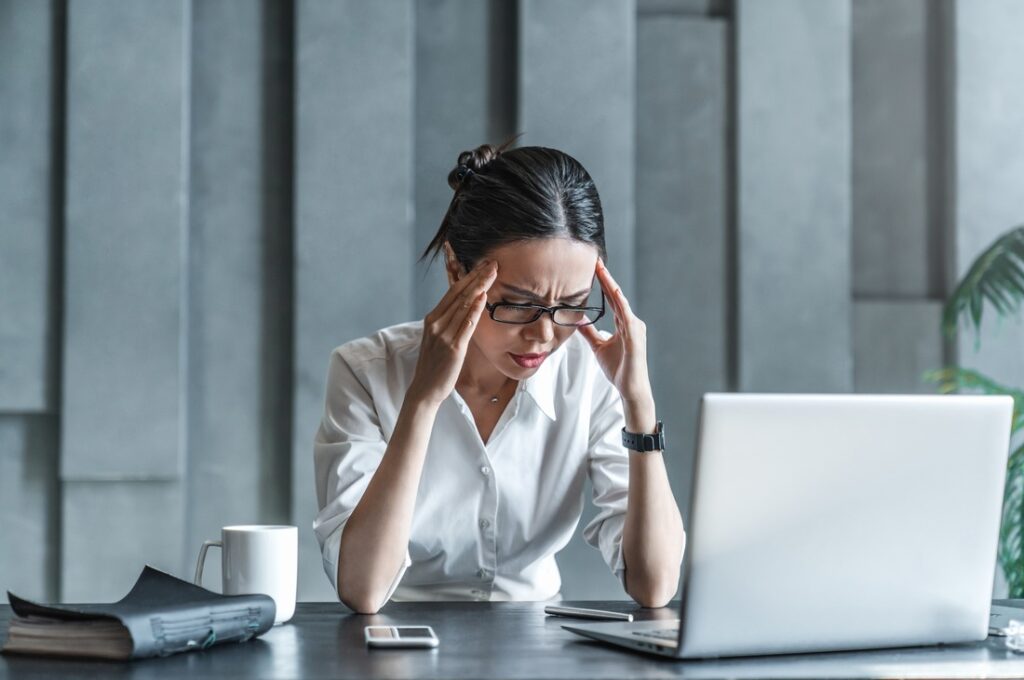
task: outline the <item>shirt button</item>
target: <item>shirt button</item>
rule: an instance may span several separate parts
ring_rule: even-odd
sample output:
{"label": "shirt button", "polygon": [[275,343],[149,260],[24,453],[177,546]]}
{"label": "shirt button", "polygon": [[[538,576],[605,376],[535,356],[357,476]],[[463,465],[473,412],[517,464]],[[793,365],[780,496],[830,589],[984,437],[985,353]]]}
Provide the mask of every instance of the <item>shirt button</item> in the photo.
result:
{"label": "shirt button", "polygon": [[479,526],[484,529],[488,528],[490,524],[489,520],[485,519],[481,519],[479,522]]}
{"label": "shirt button", "polygon": [[490,468],[487,466],[482,466],[480,469],[481,473],[486,476],[490,474]]}
{"label": "shirt button", "polygon": [[489,572],[485,569],[480,569],[478,572],[478,577],[483,580],[485,580],[489,578]]}

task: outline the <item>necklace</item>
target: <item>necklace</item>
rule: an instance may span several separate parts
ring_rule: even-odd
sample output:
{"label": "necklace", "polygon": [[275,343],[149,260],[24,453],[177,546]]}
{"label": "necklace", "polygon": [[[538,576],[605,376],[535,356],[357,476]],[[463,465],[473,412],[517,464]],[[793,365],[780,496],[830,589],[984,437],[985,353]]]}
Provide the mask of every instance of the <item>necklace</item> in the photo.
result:
{"label": "necklace", "polygon": [[492,404],[496,404],[499,402],[501,394],[509,383],[510,382],[515,382],[507,378],[505,383],[499,389],[497,393],[490,397],[489,402]]}

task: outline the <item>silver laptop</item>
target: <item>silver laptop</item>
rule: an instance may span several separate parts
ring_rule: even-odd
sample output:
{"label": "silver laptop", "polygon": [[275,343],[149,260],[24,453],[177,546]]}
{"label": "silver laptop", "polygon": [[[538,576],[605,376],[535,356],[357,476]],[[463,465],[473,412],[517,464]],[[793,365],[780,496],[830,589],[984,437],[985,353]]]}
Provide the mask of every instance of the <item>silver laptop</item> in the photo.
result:
{"label": "silver laptop", "polygon": [[577,634],[637,650],[679,658],[719,657],[865,649],[984,640],[988,629],[1013,404],[1011,398],[998,396],[806,395],[705,394],[702,403],[683,571],[680,619],[629,623],[599,623],[562,626]]}

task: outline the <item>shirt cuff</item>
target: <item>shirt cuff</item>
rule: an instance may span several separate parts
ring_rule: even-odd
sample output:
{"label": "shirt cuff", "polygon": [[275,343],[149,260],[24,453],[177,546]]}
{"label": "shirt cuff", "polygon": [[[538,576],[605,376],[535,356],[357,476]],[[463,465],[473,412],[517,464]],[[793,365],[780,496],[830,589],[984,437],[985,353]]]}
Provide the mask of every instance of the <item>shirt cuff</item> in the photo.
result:
{"label": "shirt cuff", "polygon": [[616,552],[616,556],[613,564],[612,571],[614,575],[620,582],[625,593],[626,587],[625,571],[626,567],[624,557],[624,551],[623,551],[620,537]]}

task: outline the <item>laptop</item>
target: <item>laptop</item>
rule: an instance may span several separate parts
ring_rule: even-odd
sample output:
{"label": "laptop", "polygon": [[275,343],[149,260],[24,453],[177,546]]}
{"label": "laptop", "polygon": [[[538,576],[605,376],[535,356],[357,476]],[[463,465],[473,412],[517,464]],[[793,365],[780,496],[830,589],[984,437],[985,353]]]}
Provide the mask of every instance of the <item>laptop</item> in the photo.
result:
{"label": "laptop", "polygon": [[888,648],[984,640],[988,630],[1013,404],[1006,396],[975,396],[707,394],[702,398],[682,575],[679,620],[563,625],[570,632],[635,650],[676,658],[702,658]]}

